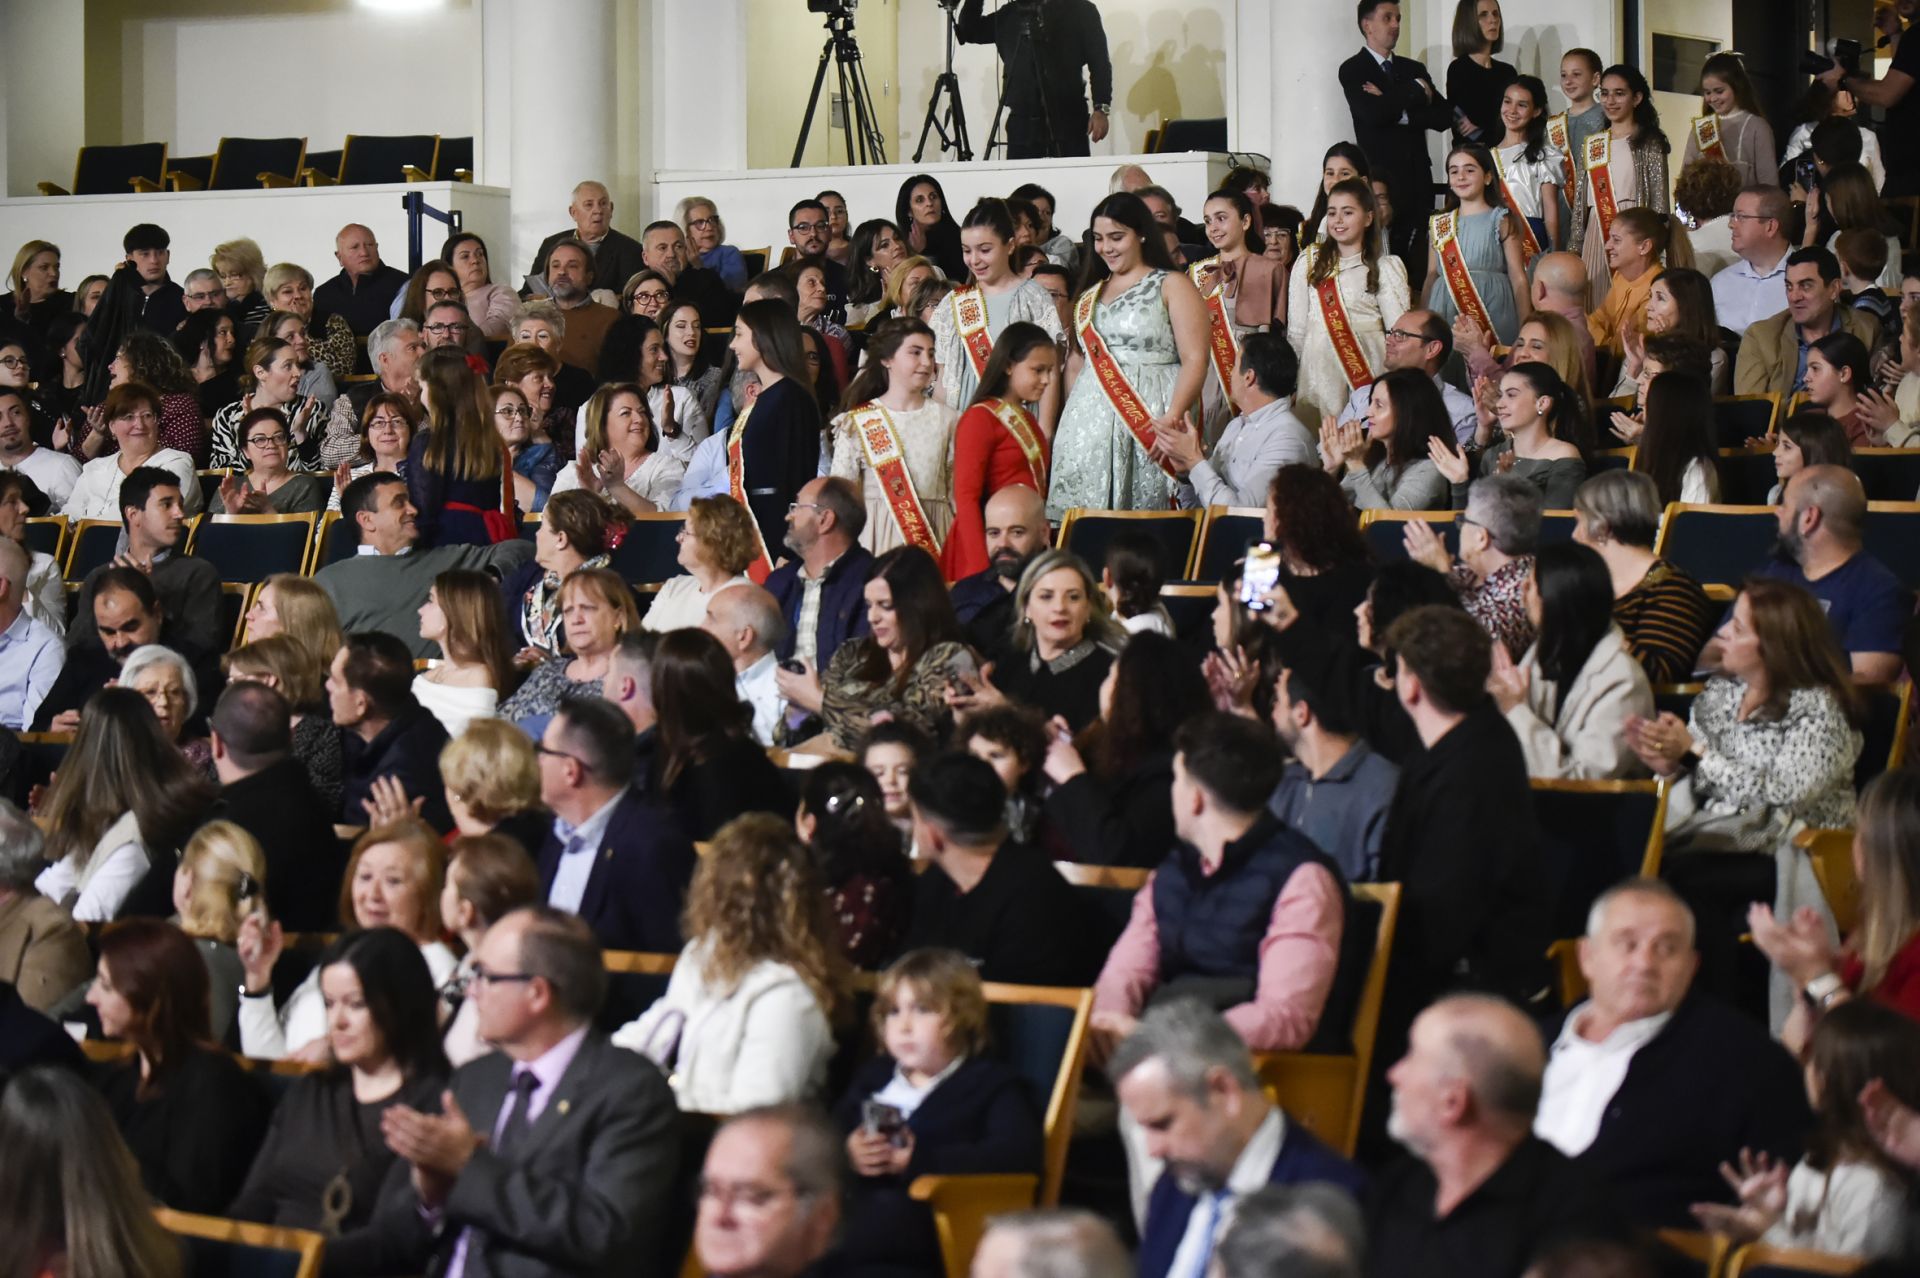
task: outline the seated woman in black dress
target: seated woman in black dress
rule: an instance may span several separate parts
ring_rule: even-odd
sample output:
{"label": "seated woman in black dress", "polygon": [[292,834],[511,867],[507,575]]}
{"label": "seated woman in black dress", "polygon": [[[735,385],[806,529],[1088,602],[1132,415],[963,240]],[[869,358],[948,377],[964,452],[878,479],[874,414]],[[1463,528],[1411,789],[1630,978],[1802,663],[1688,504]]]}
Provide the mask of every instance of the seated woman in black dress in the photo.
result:
{"label": "seated woman in black dress", "polygon": [[103,933],[95,980],[87,995],[105,1036],[130,1041],[136,1054],[103,1072],[96,1080],[139,1166],[144,1185],[159,1204],[185,1211],[219,1215],[241,1185],[268,1124],[269,1106],[265,1095],[233,1057],[208,1040],[208,972],[192,941],[177,928],[152,918],[127,919]]}
{"label": "seated woman in black dress", "polygon": [[1039,1104],[1025,1080],[1004,1064],[983,1055],[987,1034],[987,1004],[978,973],[964,956],[953,950],[923,949],[905,954],[882,975],[873,1008],[873,1032],[885,1051],[860,1069],[834,1111],[853,1174],[846,1209],[859,1226],[844,1233],[837,1255],[849,1271],[888,1265],[902,1272],[940,1272],[940,1252],[930,1209],[909,1197],[907,1187],[917,1175],[974,1173],[1039,1174],[1044,1159],[1044,1128]]}
{"label": "seated woman in black dress", "polygon": [[1037,554],[1023,571],[1014,599],[1014,629],[995,656],[990,678],[968,676],[948,698],[956,711],[967,712],[1006,700],[1022,703],[1049,718],[1062,717],[1071,733],[1078,733],[1099,716],[1099,691],[1116,655],[1127,640],[1127,632],[1112,617],[1099,582],[1083,560],[1068,550],[1050,549]]}
{"label": "seated woman in black dress", "polygon": [[650,772],[649,793],[661,796],[676,810],[690,839],[707,841],[725,823],[746,812],[767,812],[786,818],[793,810],[790,790],[752,732],[752,707],[739,699],[733,665],[719,641],[701,629],[677,629],[662,634],[655,650],[651,675],[651,694],[656,714],[655,745]]}
{"label": "seated woman in black dress", "polygon": [[409,497],[418,513],[419,546],[423,549],[445,545],[498,543],[519,536],[519,508],[513,492],[511,458],[492,421],[492,405],[482,382],[458,347],[441,347],[422,355],[418,370],[425,424],[410,445],[407,476]]}
{"label": "seated woman in black dress", "polygon": [[279,1103],[264,1142],[241,1191],[224,1213],[232,1218],[323,1232],[328,1238],[326,1256],[330,1271],[359,1273],[379,1271],[380,1239],[368,1229],[385,1179],[396,1158],[381,1135],[382,1114],[394,1103],[436,1112],[449,1070],[439,1036],[435,986],[416,942],[395,928],[374,928],[342,936],[320,958],[320,986],[327,1010],[327,1034],[335,1064],[330,1069],[296,1079]]}

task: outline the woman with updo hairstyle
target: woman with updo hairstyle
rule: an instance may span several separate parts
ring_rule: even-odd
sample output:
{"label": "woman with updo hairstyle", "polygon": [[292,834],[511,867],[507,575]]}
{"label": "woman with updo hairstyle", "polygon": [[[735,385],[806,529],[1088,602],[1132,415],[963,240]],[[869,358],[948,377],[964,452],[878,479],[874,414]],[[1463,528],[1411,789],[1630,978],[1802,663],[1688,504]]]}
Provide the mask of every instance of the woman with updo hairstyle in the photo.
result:
{"label": "woman with updo hairstyle", "polygon": [[897,830],[887,814],[879,783],[859,764],[833,760],[806,773],[795,821],[797,832],[812,853],[841,936],[842,950],[854,968],[877,970],[896,954],[908,926],[913,890],[912,866],[903,853]]}
{"label": "woman with updo hairstyle", "polygon": [[[1479,456],[1478,476],[1508,473],[1528,481],[1543,492],[1543,510],[1570,509],[1574,494],[1587,476],[1591,439],[1584,408],[1554,370],[1541,362],[1518,363],[1500,379],[1495,417],[1502,436]],[[1451,436],[1431,449],[1433,462],[1452,485],[1453,507],[1464,509],[1470,477],[1466,455],[1451,449]]]}
{"label": "woman with updo hairstyle", "polygon": [[522,844],[503,834],[462,834],[450,843],[447,876],[440,900],[441,922],[448,935],[459,938],[464,954],[455,973],[439,990],[439,1015],[446,1021],[441,1041],[451,1067],[458,1068],[493,1050],[478,1034],[478,1004],[470,995],[476,956],[488,929],[508,913],[543,900],[539,875],[533,856]]}
{"label": "woman with updo hairstyle", "polygon": [[[329,371],[330,383],[343,381],[353,373],[356,361],[355,335],[345,316],[337,313],[319,314],[314,305],[314,277],[303,266],[283,262],[267,268],[262,288],[267,301],[274,311],[288,313],[299,318],[305,328],[313,331],[312,352],[319,365]],[[265,334],[275,326],[270,315],[263,319],[260,333]]]}
{"label": "woman with updo hairstyle", "polygon": [[980,200],[967,214],[960,228],[961,252],[967,271],[956,278],[965,281],[934,313],[931,323],[939,380],[936,394],[955,412],[970,402],[985,372],[992,347],[1009,324],[1023,322],[1041,327],[1057,343],[1065,340],[1058,313],[1046,289],[1014,272],[1010,259],[1014,236],[1013,220],[1004,200],[989,198]]}
{"label": "woman with updo hairstyle", "polygon": [[529,856],[536,855],[551,829],[551,820],[541,807],[538,761],[531,739],[519,728],[499,717],[474,720],[443,748],[437,765],[456,832],[462,835],[500,834],[517,842]]}
{"label": "woman with updo hairstyle", "polygon": [[1269,484],[1263,522],[1265,539],[1279,551],[1282,563],[1280,581],[1300,613],[1346,638],[1353,634],[1353,613],[1364,598],[1373,575],[1372,558],[1342,487],[1324,470],[1301,463],[1279,467]]}
{"label": "woman with updo hairstyle", "polygon": [[457,230],[447,236],[438,258],[447,263],[457,277],[463,300],[474,328],[490,343],[510,339],[509,327],[518,299],[511,288],[491,281],[489,253],[483,238],[471,231]]}
{"label": "woman with updo hairstyle", "polygon": [[518,649],[520,659],[558,655],[564,645],[563,622],[560,606],[560,587],[566,577],[583,568],[606,568],[611,550],[626,527],[616,508],[583,489],[554,494],[535,530],[535,557],[502,580],[501,591],[510,618],[509,645]]}
{"label": "woman with updo hairstyle", "polygon": [[1653,553],[1663,511],[1653,479],[1637,471],[1609,470],[1593,476],[1582,484],[1575,495],[1573,541],[1596,550],[1607,567],[1614,596],[1613,613],[1628,646],[1654,685],[1687,681],[1718,620],[1719,609],[1686,571]]}
{"label": "woman with updo hairstyle", "polygon": [[732,662],[718,640],[704,630],[684,627],[661,635],[653,655],[650,690],[656,716],[648,791],[671,805],[691,839],[706,840],[733,818],[750,812],[788,813],[791,793],[753,734],[751,707],[738,698]]}
{"label": "woman with updo hairstyle", "polygon": [[955,427],[952,454],[953,521],[941,553],[943,573],[954,582],[987,570],[988,564],[983,510],[993,494],[1010,485],[1023,484],[1044,495],[1049,486],[1051,433],[1028,407],[1046,400],[1061,371],[1061,351],[1046,329],[1020,321],[1007,326],[996,343],[978,387]]}
{"label": "woman with updo hairstyle", "polygon": [[395,1105],[436,1112],[450,1072],[439,1034],[435,980],[412,937],[393,927],[378,927],[341,936],[321,955],[316,969],[326,1006],[330,1068],[296,1077],[279,1099],[265,1139],[240,1192],[224,1212],[229,1218],[324,1233],[329,1263],[343,1273],[367,1272],[389,1257],[393,1243],[387,1231],[371,1227],[382,1189],[399,1159],[381,1136],[382,1115]]}
{"label": "woman with updo hairstyle", "polygon": [[208,969],[210,996],[210,1031],[214,1041],[224,1041],[237,1011],[237,990],[245,978],[235,945],[243,921],[266,912],[266,859],[257,841],[245,829],[228,821],[215,819],[196,832],[183,851],[172,881],[173,922],[193,940]]}
{"label": "woman with updo hairstyle", "polygon": [[483,382],[470,367],[462,350],[443,347],[422,354],[417,371],[426,426],[409,448],[408,496],[417,511],[420,549],[457,544],[488,545],[518,537],[520,513],[513,492],[511,458],[492,422],[492,406]]}
{"label": "woman with updo hairstyle", "polygon": [[131,1043],[134,1054],[100,1071],[95,1080],[139,1168],[143,1185],[157,1203],[177,1210],[208,1214],[222,1213],[242,1183],[267,1126],[270,1106],[265,1095],[234,1058],[211,1039],[207,969],[190,939],[178,929],[154,918],[129,919],[102,933],[95,979],[85,999],[96,1011],[102,1036]]}
{"label": "woman with updo hairstyle", "polygon": [[[549,443],[559,451],[570,447],[574,438],[573,419],[578,404],[564,403],[557,391],[563,368],[556,355],[533,341],[518,341],[504,350],[494,365],[492,381],[493,386],[512,386],[519,390],[532,415],[533,438],[536,442]],[[540,319],[529,323],[544,324]]]}
{"label": "woman with updo hairstyle", "polygon": [[499,384],[485,387],[487,401],[491,406],[491,421],[511,459],[515,497],[522,510],[537,514],[543,510],[561,464],[553,444],[536,439],[533,412],[521,391],[513,385]]}
{"label": "woman with updo hairstyle", "polygon": [[267,269],[262,251],[255,240],[243,237],[216,245],[209,256],[209,266],[220,278],[228,299],[227,309],[239,325],[242,337],[252,332],[265,318],[271,308],[263,292]]}
{"label": "woman with updo hairstyle", "polygon": [[687,571],[668,580],[658,591],[643,620],[644,629],[660,632],[703,624],[710,599],[720,591],[731,586],[752,583],[747,573],[762,552],[762,542],[757,540],[753,514],[730,496],[695,497],[689,504],[686,521],[677,536],[676,562]]}
{"label": "woman with updo hairstyle", "polygon": [[239,381],[246,390],[241,399],[216,412],[210,431],[210,464],[217,469],[246,468],[242,422],[253,412],[266,407],[281,410],[287,422],[290,442],[289,463],[294,468],[311,469],[316,463],[319,432],[324,424],[316,398],[300,393],[301,371],[296,347],[279,337],[266,336],[255,339],[245,353]]}
{"label": "woman with updo hairstyle", "polygon": [[[229,680],[254,679],[274,688],[286,698],[292,712],[292,755],[306,772],[325,808],[338,810],[344,785],[340,734],[330,718],[324,687],[327,668],[309,645],[294,637],[297,628],[253,640],[230,652],[222,661]],[[341,645],[335,622],[334,652]]]}
{"label": "woman with updo hairstyle", "polygon": [[[868,514],[859,541],[872,554],[882,554],[898,546],[916,544],[937,556],[955,517],[951,492],[957,408],[928,394],[936,369],[937,332],[916,320],[896,317],[882,322],[869,338],[867,361],[845,394],[846,410],[831,421],[832,476],[848,480],[862,491]],[[904,463],[916,529],[910,532],[895,509],[890,476],[876,468],[870,434],[876,432],[891,438],[897,457]]]}
{"label": "woman with updo hairstyle", "polygon": [[1686,164],[1675,182],[1674,208],[1687,219],[1697,268],[1708,277],[1728,266],[1738,257],[1731,249],[1731,215],[1737,198],[1744,185],[1738,169],[1730,163],[1701,157]]}
{"label": "woman with updo hairstyle", "polygon": [[682,930],[688,938],[664,995],[646,1012],[614,1033],[614,1044],[647,1055],[668,1072],[681,1111],[726,1115],[761,1106],[819,1099],[834,1050],[833,1027],[848,1006],[849,974],[825,890],[813,860],[785,817],[757,813],[734,820],[714,835],[710,850],[699,859],[687,896]]}

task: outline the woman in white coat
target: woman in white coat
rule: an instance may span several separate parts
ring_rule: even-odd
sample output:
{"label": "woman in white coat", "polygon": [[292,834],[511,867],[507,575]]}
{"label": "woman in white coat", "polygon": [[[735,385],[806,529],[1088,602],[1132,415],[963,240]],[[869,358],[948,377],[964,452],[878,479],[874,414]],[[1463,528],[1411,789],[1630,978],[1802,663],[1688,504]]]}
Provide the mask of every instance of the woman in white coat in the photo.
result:
{"label": "woman in white coat", "polygon": [[848,974],[825,889],[791,824],[765,813],[739,817],[718,831],[691,880],[684,919],[685,945],[663,996],[650,1009],[615,1033],[615,1044],[648,1055],[668,1073],[681,1111],[729,1115],[763,1105],[819,1099],[834,1048],[832,1025],[847,996]]}
{"label": "woman in white coat", "polygon": [[1532,778],[1609,779],[1643,775],[1646,769],[1625,739],[1624,724],[1629,717],[1653,714],[1651,685],[1612,616],[1613,590],[1605,560],[1587,546],[1567,543],[1540,548],[1526,590],[1526,607],[1539,636],[1516,666],[1498,644],[1488,686],[1521,742]]}

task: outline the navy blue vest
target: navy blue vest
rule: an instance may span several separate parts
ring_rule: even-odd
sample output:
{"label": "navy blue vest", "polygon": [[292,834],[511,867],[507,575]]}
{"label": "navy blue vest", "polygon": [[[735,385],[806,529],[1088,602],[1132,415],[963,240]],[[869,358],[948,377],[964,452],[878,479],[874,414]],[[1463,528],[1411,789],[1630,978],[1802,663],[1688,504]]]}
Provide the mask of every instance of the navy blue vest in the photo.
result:
{"label": "navy blue vest", "polygon": [[1226,847],[1220,867],[1210,877],[1202,874],[1198,852],[1183,843],[1175,848],[1154,877],[1152,888],[1162,984],[1184,976],[1257,979],[1260,941],[1266,934],[1276,900],[1289,877],[1304,864],[1321,864],[1344,889],[1345,881],[1337,865],[1304,836],[1265,813],[1244,836]]}

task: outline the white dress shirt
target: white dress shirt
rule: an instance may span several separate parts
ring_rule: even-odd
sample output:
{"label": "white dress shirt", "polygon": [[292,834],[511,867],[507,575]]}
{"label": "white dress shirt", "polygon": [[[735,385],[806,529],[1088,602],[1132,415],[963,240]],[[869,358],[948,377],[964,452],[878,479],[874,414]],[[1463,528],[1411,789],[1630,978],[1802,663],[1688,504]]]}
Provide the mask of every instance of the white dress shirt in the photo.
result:
{"label": "white dress shirt", "polygon": [[627,792],[623,789],[576,828],[556,817],[554,834],[562,842],[562,851],[547,900],[549,906],[575,914],[579,912],[594,863],[600,851],[600,844],[608,826],[614,809]]}
{"label": "white dress shirt", "polygon": [[1291,397],[1281,397],[1247,414],[1237,416],[1226,426],[1210,456],[1196,464],[1176,492],[1181,506],[1264,507],[1271,478],[1282,466],[1290,464],[1318,465],[1317,433],[1293,413]]}
{"label": "white dress shirt", "polygon": [[1785,278],[1787,258],[1791,250],[1783,250],[1780,260],[1763,273],[1743,258],[1713,275],[1710,282],[1718,325],[1743,335],[1753,324],[1778,314],[1787,309]]}
{"label": "white dress shirt", "polygon": [[60,635],[39,621],[24,607],[8,627],[0,633],[0,725],[18,731],[31,725],[40,705],[64,666],[66,651]]}
{"label": "white dress shirt", "polygon": [[1236,1199],[1266,1187],[1283,1143],[1284,1123],[1279,1108],[1274,1107],[1249,1139],[1230,1171],[1218,1211],[1214,1210],[1213,1195],[1203,1193],[1194,1204],[1185,1233],[1168,1269],[1168,1278],[1203,1278],[1205,1261],[1211,1254],[1214,1243],[1232,1221]]}
{"label": "white dress shirt", "polygon": [[58,513],[63,510],[81,472],[81,464],[69,455],[43,447],[36,447],[22,459],[3,468],[16,470],[31,479],[49,499],[51,513]]}
{"label": "white dress shirt", "polygon": [[775,745],[774,734],[786,712],[786,701],[780,695],[776,679],[777,655],[770,650],[735,676],[738,697],[753,708],[753,733],[762,746]]}
{"label": "white dress shirt", "polygon": [[1580,1005],[1570,1014],[1552,1047],[1546,1068],[1534,1128],[1535,1134],[1572,1158],[1584,1152],[1595,1140],[1607,1107],[1623,1082],[1634,1054],[1659,1034],[1671,1018],[1671,1011],[1619,1025],[1606,1038],[1595,1043],[1579,1035],[1578,1028],[1592,1012],[1591,1002]]}

